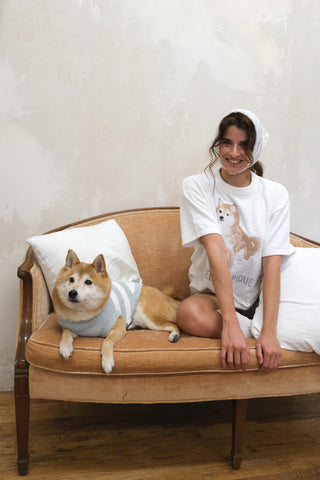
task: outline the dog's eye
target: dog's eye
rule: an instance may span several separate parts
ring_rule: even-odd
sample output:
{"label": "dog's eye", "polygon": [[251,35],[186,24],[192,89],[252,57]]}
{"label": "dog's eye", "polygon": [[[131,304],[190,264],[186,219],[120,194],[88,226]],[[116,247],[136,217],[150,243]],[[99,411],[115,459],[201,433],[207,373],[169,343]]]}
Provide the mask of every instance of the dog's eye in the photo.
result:
{"label": "dog's eye", "polygon": [[87,285],[91,285],[92,283],[92,281],[88,279],[86,280],[85,281],[86,286]]}
{"label": "dog's eye", "polygon": [[75,279],[74,281],[74,277],[70,277],[69,281],[70,283],[74,283]]}

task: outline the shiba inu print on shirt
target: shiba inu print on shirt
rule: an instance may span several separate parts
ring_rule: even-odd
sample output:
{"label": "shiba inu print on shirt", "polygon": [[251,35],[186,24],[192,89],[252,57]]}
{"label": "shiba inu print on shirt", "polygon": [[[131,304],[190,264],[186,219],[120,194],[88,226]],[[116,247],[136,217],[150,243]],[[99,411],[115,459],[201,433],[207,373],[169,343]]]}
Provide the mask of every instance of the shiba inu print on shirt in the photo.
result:
{"label": "shiba inu print on shirt", "polygon": [[249,237],[243,230],[240,225],[240,217],[236,204],[223,204],[219,197],[219,203],[216,209],[217,217],[220,224],[222,233],[226,242],[230,269],[233,265],[237,254],[241,254],[244,259],[247,260],[258,251],[261,243],[258,237]]}

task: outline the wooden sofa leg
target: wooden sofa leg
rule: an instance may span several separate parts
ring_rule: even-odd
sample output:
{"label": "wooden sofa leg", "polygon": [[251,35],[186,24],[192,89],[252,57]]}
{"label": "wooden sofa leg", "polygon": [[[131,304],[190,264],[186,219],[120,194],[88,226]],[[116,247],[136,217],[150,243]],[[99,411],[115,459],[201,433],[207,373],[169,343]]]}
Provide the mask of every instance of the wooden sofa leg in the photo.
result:
{"label": "wooden sofa leg", "polygon": [[30,409],[29,384],[28,369],[20,370],[16,368],[15,375],[15,382],[14,386],[15,390],[15,402],[16,424],[17,445],[18,453],[18,458],[17,463],[19,475],[25,475],[27,474],[29,459],[28,449],[29,427],[29,413]]}
{"label": "wooden sofa leg", "polygon": [[246,399],[239,400],[233,400],[232,421],[232,443],[231,460],[233,469],[239,469],[241,464],[242,456],[242,443],[244,431],[247,410],[248,400]]}

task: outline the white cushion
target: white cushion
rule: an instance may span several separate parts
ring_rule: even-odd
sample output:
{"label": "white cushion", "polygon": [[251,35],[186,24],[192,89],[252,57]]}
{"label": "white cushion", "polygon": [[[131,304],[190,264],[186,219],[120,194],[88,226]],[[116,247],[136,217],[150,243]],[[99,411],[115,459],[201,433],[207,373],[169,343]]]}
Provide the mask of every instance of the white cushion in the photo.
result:
{"label": "white cushion", "polygon": [[141,282],[141,278],[135,261],[132,255],[130,247],[125,234],[115,220],[109,220],[98,224],[86,227],[72,228],[49,234],[38,236],[34,236],[27,240],[33,249],[46,281],[51,296],[57,276],[60,270],[65,264],[66,256],[69,249],[73,249],[81,262],[92,263],[97,255],[103,254],[105,259],[107,270],[112,280],[123,280],[128,281]]}
{"label": "white cushion", "polygon": [[[281,265],[281,288],[277,332],[281,347],[290,350],[294,350],[308,352],[314,351],[320,355],[320,248],[296,248],[294,253],[288,257],[283,257]],[[263,313],[262,300],[257,309],[254,316],[251,330],[253,337],[258,338],[262,327]]]}

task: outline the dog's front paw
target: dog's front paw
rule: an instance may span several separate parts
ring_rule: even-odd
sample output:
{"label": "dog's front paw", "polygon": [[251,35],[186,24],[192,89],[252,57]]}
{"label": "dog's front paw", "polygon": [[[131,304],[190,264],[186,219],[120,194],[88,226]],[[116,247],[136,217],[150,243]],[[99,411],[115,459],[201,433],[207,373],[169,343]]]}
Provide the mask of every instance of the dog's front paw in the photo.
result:
{"label": "dog's front paw", "polygon": [[102,353],[102,367],[105,372],[105,373],[109,375],[111,373],[114,366],[114,360],[113,356],[103,355]]}
{"label": "dog's front paw", "polygon": [[180,336],[177,332],[171,332],[169,336],[169,341],[173,343],[177,342],[179,340]]}
{"label": "dog's front paw", "polygon": [[68,359],[70,358],[73,352],[73,347],[72,343],[66,343],[62,341],[60,343],[60,353],[63,358]]}

